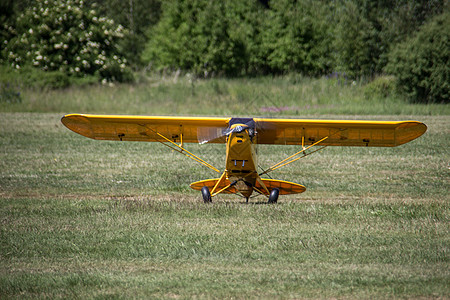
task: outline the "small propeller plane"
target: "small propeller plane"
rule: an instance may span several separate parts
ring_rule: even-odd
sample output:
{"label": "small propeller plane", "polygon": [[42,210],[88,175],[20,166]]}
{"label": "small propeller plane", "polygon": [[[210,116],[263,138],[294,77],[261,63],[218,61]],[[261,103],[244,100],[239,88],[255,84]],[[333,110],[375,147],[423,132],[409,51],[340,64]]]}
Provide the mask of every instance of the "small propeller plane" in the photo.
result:
{"label": "small propeller plane", "polygon": [[[303,193],[307,189],[302,185],[287,181],[261,178],[266,174],[330,146],[395,147],[414,140],[426,132],[426,125],[417,121],[371,121],[337,120],[281,119],[257,118],[218,118],[103,115],[79,114],[68,114],[61,118],[62,123],[71,130],[86,137],[99,140],[136,141],[159,142],[220,174],[219,178],[202,180],[192,183],[189,187],[201,191],[203,202],[211,202],[212,197],[222,193],[238,194],[249,200],[253,193],[267,197],[269,203],[277,202],[279,195]],[[299,151],[265,170],[258,172],[257,154],[256,147],[259,144],[300,145]],[[226,143],[226,161],[225,170],[221,171],[185,148],[184,143]]]}

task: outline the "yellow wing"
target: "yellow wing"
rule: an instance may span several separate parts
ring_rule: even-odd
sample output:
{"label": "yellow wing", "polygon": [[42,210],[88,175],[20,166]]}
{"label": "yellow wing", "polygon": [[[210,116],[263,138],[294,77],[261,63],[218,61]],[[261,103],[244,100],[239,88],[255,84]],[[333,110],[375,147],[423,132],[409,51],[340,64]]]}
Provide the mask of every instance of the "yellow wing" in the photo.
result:
{"label": "yellow wing", "polygon": [[224,130],[228,127],[229,118],[211,118],[189,117],[172,117],[138,116],[102,115],[77,114],[70,114],[64,116],[61,120],[64,125],[71,130],[86,137],[98,140],[144,141],[152,142],[162,140],[158,133],[176,142],[191,143],[205,142],[222,143],[226,141],[223,135]]}
{"label": "yellow wing", "polygon": [[[383,146],[388,147],[397,146],[408,142],[422,135],[427,129],[426,125],[417,121],[370,121],[287,119],[267,119],[255,118],[258,144],[310,145],[324,139],[319,145],[326,146],[371,146],[378,147]],[[146,141],[152,142],[162,140],[158,133],[175,142],[192,143],[202,142],[225,143],[225,138],[224,134],[231,118],[172,117],[143,116],[96,115],[80,114],[68,114],[61,119],[62,123],[71,130],[89,138],[101,140]]]}
{"label": "yellow wing", "polygon": [[318,144],[324,146],[362,146],[385,147],[392,147],[404,144],[417,138],[423,134],[427,129],[426,125],[417,121],[363,121],[341,120],[312,120],[290,119],[262,119],[254,118],[257,125],[257,144],[266,144],[301,145],[303,140],[304,145],[311,145],[325,138],[327,138]]}

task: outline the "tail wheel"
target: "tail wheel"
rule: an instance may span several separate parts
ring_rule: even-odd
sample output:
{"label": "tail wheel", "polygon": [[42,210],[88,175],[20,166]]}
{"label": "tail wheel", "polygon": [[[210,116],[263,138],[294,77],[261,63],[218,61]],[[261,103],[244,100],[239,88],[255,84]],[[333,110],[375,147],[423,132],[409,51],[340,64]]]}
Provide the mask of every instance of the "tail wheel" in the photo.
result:
{"label": "tail wheel", "polygon": [[212,202],[211,195],[209,190],[208,187],[204,186],[205,187],[202,187],[201,191],[203,200],[205,203],[209,203]]}
{"label": "tail wheel", "polygon": [[274,188],[271,192],[269,196],[269,201],[267,202],[272,203],[277,203],[278,198],[279,194],[279,190],[278,188]]}

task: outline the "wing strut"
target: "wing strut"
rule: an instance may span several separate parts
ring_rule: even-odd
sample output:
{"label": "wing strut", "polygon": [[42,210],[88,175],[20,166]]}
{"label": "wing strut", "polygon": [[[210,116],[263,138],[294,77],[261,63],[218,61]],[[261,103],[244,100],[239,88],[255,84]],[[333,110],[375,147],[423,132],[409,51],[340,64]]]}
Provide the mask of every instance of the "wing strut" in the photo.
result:
{"label": "wing strut", "polygon": [[[305,148],[304,145],[304,137],[302,137],[302,150],[299,151],[290,156],[276,164],[259,174],[259,176],[261,176],[282,167],[292,163],[300,159],[310,155],[327,147],[328,146],[323,146],[311,152],[307,153],[305,151],[312,147],[318,145],[330,137],[345,129],[340,129],[334,133],[329,135],[325,137]],[[301,154],[303,154],[303,156],[297,157],[295,157]]]}
{"label": "wing strut", "polygon": [[[210,192],[212,195],[213,196],[217,195],[215,194],[217,193],[214,193],[217,188],[224,180],[225,178],[226,180],[226,171],[224,171],[219,179],[216,183],[213,188]],[[227,187],[228,189],[228,186]]]}
{"label": "wing strut", "polygon": [[164,140],[165,141],[158,140],[156,141],[168,147],[177,152],[182,154],[191,159],[211,169],[216,172],[221,173],[218,169],[213,166],[197,156],[185,149],[182,145],[183,144],[179,145],[158,132],[150,128],[148,128],[152,131]]}

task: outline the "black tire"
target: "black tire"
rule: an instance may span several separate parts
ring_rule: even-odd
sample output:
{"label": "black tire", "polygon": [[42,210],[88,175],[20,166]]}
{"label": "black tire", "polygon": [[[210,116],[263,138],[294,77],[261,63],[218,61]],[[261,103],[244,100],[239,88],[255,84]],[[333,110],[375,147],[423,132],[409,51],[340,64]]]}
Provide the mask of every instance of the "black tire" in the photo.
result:
{"label": "black tire", "polygon": [[269,196],[269,201],[267,202],[272,203],[277,203],[278,198],[279,194],[279,190],[278,188],[274,188],[271,192]]}
{"label": "black tire", "polygon": [[205,203],[209,203],[212,202],[211,195],[209,190],[208,187],[204,186],[205,187],[202,187],[201,191],[203,200]]}

